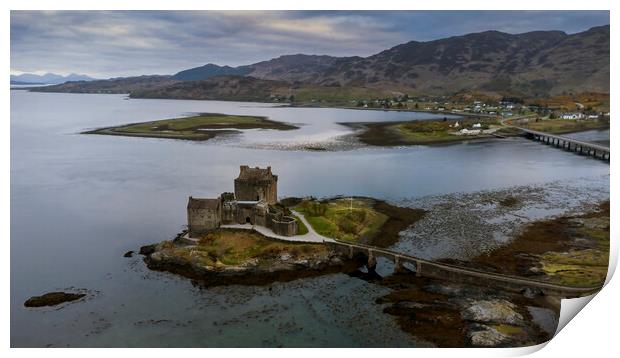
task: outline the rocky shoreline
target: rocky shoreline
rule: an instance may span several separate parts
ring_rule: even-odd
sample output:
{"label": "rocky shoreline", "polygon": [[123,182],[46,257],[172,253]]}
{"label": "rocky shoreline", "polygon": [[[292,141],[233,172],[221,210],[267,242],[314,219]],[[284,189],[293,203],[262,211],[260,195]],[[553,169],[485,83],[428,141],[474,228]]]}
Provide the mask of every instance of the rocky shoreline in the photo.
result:
{"label": "rocky shoreline", "polygon": [[[540,344],[552,338],[558,323],[561,297],[546,295],[533,290],[517,293],[477,286],[414,277],[404,274],[395,274],[378,282],[393,289],[391,293],[377,300],[377,304],[387,304],[383,311],[393,316],[404,331],[442,347],[513,347]],[[585,213],[564,215],[551,219],[534,221],[517,234],[510,243],[468,260],[442,260],[493,272],[499,272],[569,285],[603,284],[606,272],[609,236],[609,202],[605,201]],[[506,200],[503,205],[514,205],[513,200]]]}
{"label": "rocky shoreline", "polygon": [[[259,257],[254,257],[239,264],[228,265],[217,262],[213,265],[206,265],[199,259],[190,255],[180,255],[176,249],[191,250],[192,246],[177,240],[151,245],[143,246],[140,250],[140,254],[144,255],[144,261],[149,269],[159,271],[165,271],[183,276],[205,286],[228,285],[232,284],[261,285],[277,281],[284,282],[301,278],[318,276],[331,273],[355,271],[361,263],[321,244],[305,244],[291,242],[277,243],[288,247],[280,252],[271,252]],[[260,236],[263,241],[276,241],[253,231],[252,235]],[[220,229],[223,233],[238,233],[242,230]],[[311,251],[306,247],[316,247]]]}
{"label": "rocky shoreline", "polygon": [[542,343],[552,338],[559,315],[559,301],[551,297],[528,293],[525,295],[478,286],[455,283],[433,279],[417,278],[410,274],[395,274],[381,280],[379,284],[392,288],[392,292],[376,300],[377,304],[385,305],[383,311],[394,317],[402,330],[439,347],[511,347],[528,346]]}
{"label": "rocky shoreline", "polygon": [[[373,272],[366,274],[358,270],[366,263],[352,260],[322,244],[310,244],[312,251],[294,249],[309,244],[285,243],[291,246],[236,265],[205,265],[189,256],[175,254],[174,249],[188,247],[177,239],[143,247],[140,252],[150,269],[178,274],[207,286],[236,284],[263,285],[278,281],[286,281],[338,272],[343,272],[388,288],[392,291],[376,300],[386,314],[392,316],[404,332],[438,347],[514,347],[540,344],[552,338],[558,323],[561,297],[547,295],[531,290],[524,292],[510,292],[488,287],[416,277],[410,273],[391,274],[383,278]],[[605,202],[581,214],[565,214],[554,219],[536,220],[523,230],[516,233],[512,242],[466,260],[451,260],[463,265],[477,267],[499,272],[506,266],[506,273],[522,275],[525,264],[530,274],[539,274],[530,269],[541,265],[531,260],[545,258],[548,251],[573,252],[577,249],[590,251],[596,248],[583,242],[583,233],[595,234],[597,243],[602,240],[599,236],[609,232],[609,203]],[[398,207],[376,199],[372,207],[389,217],[378,235],[366,239],[366,243],[387,248],[397,242],[400,232],[425,216],[427,210]],[[509,195],[501,197],[498,205],[504,208],[520,207],[525,199],[520,196]],[[524,255],[523,250],[535,244],[533,256]],[[299,198],[291,198],[284,205],[295,205]],[[567,236],[556,241],[553,237],[552,232]],[[547,235],[541,243],[539,239],[541,233]]]}

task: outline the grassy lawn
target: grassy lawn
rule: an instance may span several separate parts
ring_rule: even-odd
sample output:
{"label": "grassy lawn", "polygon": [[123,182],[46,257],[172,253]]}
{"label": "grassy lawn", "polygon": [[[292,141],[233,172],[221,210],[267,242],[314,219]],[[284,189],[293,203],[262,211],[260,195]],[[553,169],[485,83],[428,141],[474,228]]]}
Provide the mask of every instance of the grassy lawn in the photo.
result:
{"label": "grassy lawn", "polygon": [[539,120],[538,122],[530,121],[528,123],[517,125],[522,127],[538,131],[557,134],[575,132],[606,127],[610,124],[607,122],[596,120],[570,120],[554,119],[552,120]]}
{"label": "grassy lawn", "polygon": [[308,233],[309,231],[307,227],[299,217],[295,216],[295,219],[297,223],[297,235],[304,235]]}
{"label": "grassy lawn", "polygon": [[223,230],[210,233],[200,238],[198,246],[176,246],[171,242],[164,242],[164,249],[170,250],[168,254],[207,266],[221,267],[239,265],[254,260],[268,260],[286,253],[294,257],[301,257],[305,255],[324,252],[327,248],[322,244],[292,243],[268,239],[256,233],[249,231],[233,231]]}
{"label": "grassy lawn", "polygon": [[283,123],[269,120],[264,117],[252,116],[231,115],[210,113],[203,113],[195,116],[169,119],[145,122],[100,129],[86,133],[151,137],[179,139],[200,140],[204,140],[212,138],[218,134],[223,134],[222,130],[228,130],[228,132],[239,129],[267,129],[286,130],[297,129],[297,127]]}
{"label": "grassy lawn", "polygon": [[368,238],[378,233],[380,229],[387,220],[387,216],[373,209],[371,201],[366,199],[354,198],[351,204],[351,199],[347,198],[331,200],[325,203],[314,200],[304,200],[294,208],[304,215],[307,220],[316,232],[322,235],[329,237],[347,241],[358,241],[362,238]]}

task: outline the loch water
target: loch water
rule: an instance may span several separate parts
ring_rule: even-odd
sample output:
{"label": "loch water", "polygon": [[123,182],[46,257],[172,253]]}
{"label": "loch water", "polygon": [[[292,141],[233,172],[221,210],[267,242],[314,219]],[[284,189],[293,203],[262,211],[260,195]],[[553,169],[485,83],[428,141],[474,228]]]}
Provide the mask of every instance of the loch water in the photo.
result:
{"label": "loch water", "polygon": [[[15,89],[11,93],[11,298],[11,346],[16,347],[222,347],[321,347],[418,346],[427,344],[401,331],[375,299],[389,292],[387,288],[342,274],[324,276],[262,286],[197,287],[186,279],[146,269],[140,257],[124,258],[122,254],[148,244],[171,238],[184,227],[187,196],[210,197],[231,189],[240,165],[269,166],[279,175],[278,196],[312,196],[354,195],[369,196],[396,202],[405,200],[415,206],[416,198],[552,183],[596,183],[598,192],[609,193],[609,164],[520,138],[468,142],[442,146],[420,146],[385,148],[343,145],[343,150],[325,151],[292,150],[306,144],[337,143],[352,130],[338,123],[441,118],[442,114],[319,108],[289,108],[270,104],[212,101],[128,99],[123,95],[33,93]],[[79,134],[84,130],[127,123],[177,117],[201,112],[255,115],[298,125],[301,129],[293,131],[248,130],[236,135],[205,142]],[[90,297],[83,301],[51,308],[29,309],[22,306],[25,299],[54,290],[87,289]],[[595,131],[580,135],[591,140],[608,141],[610,131]],[[452,245],[448,239],[436,245]]]}

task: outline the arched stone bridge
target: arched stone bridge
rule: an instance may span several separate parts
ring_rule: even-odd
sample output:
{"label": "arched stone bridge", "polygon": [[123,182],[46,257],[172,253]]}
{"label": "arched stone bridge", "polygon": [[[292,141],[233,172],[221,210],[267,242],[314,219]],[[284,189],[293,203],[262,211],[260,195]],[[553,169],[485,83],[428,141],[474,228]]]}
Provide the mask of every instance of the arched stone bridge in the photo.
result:
{"label": "arched stone bridge", "polygon": [[393,262],[397,273],[409,270],[404,264],[411,265],[416,276],[447,280],[478,285],[484,285],[508,290],[521,292],[526,289],[535,289],[547,294],[552,294],[567,297],[577,297],[591,294],[600,290],[603,286],[581,287],[559,285],[522,277],[482,271],[471,268],[431,261],[423,259],[386,249],[368,245],[336,240],[324,243],[330,245],[340,252],[347,253],[351,259],[362,254],[366,258],[368,271],[374,271],[377,265],[377,257],[383,257]]}

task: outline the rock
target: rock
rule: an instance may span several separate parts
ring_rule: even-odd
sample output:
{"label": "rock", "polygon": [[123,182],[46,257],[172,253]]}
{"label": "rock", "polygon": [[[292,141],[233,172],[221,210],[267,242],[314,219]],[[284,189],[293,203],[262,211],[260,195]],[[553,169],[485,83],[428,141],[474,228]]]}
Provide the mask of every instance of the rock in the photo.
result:
{"label": "rock", "polygon": [[494,300],[476,301],[464,311],[462,313],[462,317],[466,320],[480,322],[485,322],[511,324],[517,324],[523,321],[523,316],[515,311],[515,305],[505,300],[499,299]]}
{"label": "rock", "polygon": [[122,256],[128,258],[130,257],[133,257],[134,251],[131,250],[127,252]]}
{"label": "rock", "polygon": [[153,254],[156,250],[157,248],[157,244],[153,244],[149,245],[146,245],[141,247],[139,253],[141,255],[149,255]]}
{"label": "rock", "polygon": [[24,306],[27,307],[35,307],[54,306],[65,302],[74,301],[86,296],[86,294],[80,293],[51,292],[45,294],[41,296],[34,296],[25,301]]}
{"label": "rock", "polygon": [[504,334],[493,328],[483,325],[476,325],[477,330],[469,332],[468,337],[469,335],[470,342],[473,346],[488,347],[493,347],[501,345],[506,343],[510,341],[510,337]]}
{"label": "rock", "polygon": [[543,292],[539,289],[530,288],[526,288],[520,292],[527,298],[532,299],[538,296],[542,296],[543,294]]}

